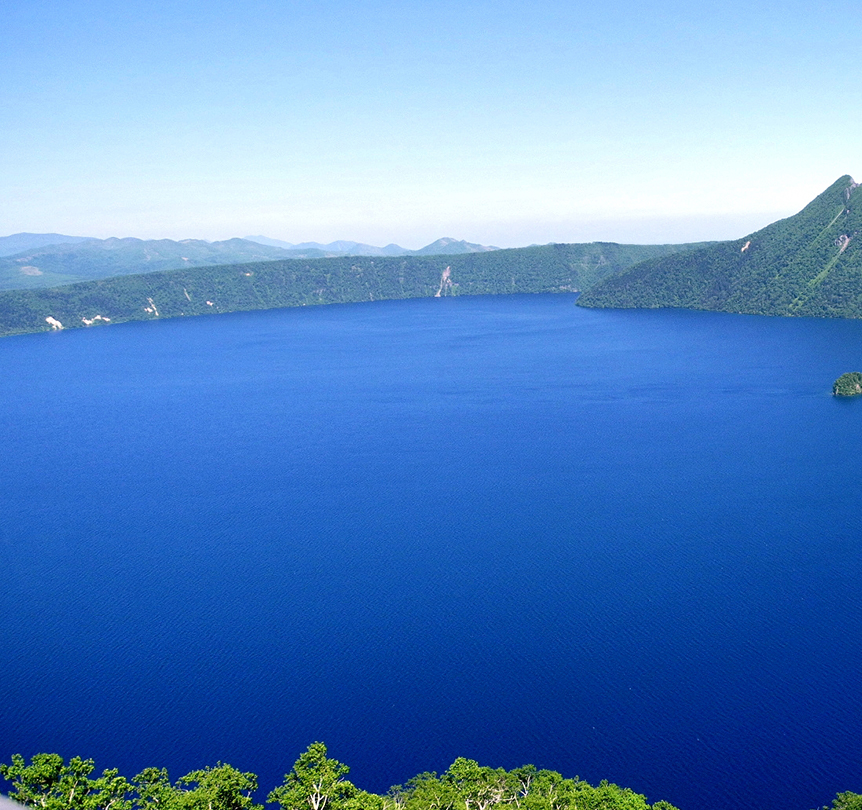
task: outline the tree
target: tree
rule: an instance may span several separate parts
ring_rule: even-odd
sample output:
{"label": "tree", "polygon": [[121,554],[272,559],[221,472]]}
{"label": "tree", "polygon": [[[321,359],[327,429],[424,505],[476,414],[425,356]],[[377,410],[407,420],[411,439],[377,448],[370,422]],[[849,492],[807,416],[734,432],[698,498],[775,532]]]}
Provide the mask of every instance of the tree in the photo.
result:
{"label": "tree", "polygon": [[636,793],[628,788],[622,788],[603,779],[594,790],[595,804],[590,806],[598,810],[649,810],[645,796]]}
{"label": "tree", "polygon": [[509,795],[509,780],[506,771],[501,768],[495,769],[485,766],[479,766],[476,761],[458,757],[442,778],[455,788],[466,810],[486,810],[513,797]]}
{"label": "tree", "polygon": [[862,810],[862,795],[850,792],[838,793],[832,804],[832,810]]}
{"label": "tree", "polygon": [[116,769],[104,771],[101,777],[94,780],[89,778],[94,769],[93,760],[74,757],[67,764],[58,754],[34,754],[28,766],[20,754],[13,755],[11,764],[0,764],[0,775],[12,783],[13,789],[9,796],[23,804],[48,810],[131,810],[131,786],[125,778],[120,776]]}
{"label": "tree", "polygon": [[179,807],[183,810],[263,810],[263,806],[254,803],[250,795],[258,788],[257,777],[254,773],[242,773],[228,764],[219,763],[213,768],[209,767],[192,772],[180,778],[176,783],[179,790]]}
{"label": "tree", "polygon": [[579,808],[587,805],[584,797],[585,787],[591,797],[593,788],[578,779],[565,779],[557,771],[542,770],[534,773],[527,787],[527,791],[524,797],[524,806],[530,810],[566,810],[571,806]]}
{"label": "tree", "polygon": [[386,803],[385,797],[358,789],[353,796],[345,800],[342,806],[342,810],[384,810]]}
{"label": "tree", "polygon": [[135,810],[175,810],[179,805],[180,791],[170,783],[167,770],[162,768],[149,767],[136,776],[132,782],[135,795]]}
{"label": "tree", "polygon": [[103,770],[102,776],[94,780],[90,780],[90,790],[86,798],[85,805],[89,810],[132,810],[132,802],[130,796],[132,787],[126,779],[119,775],[118,769]]}
{"label": "tree", "polygon": [[390,790],[390,795],[395,802],[407,810],[452,810],[458,802],[458,795],[453,785],[438,778],[437,774],[433,772],[424,772],[410,779],[404,787],[396,786]]}
{"label": "tree", "polygon": [[299,757],[290,773],[286,774],[284,784],[272,790],[266,800],[280,804],[283,810],[341,810],[349,799],[357,799],[359,793],[353,784],[343,778],[349,771],[349,767],[333,759],[326,758],[327,749],[323,742],[315,742]]}

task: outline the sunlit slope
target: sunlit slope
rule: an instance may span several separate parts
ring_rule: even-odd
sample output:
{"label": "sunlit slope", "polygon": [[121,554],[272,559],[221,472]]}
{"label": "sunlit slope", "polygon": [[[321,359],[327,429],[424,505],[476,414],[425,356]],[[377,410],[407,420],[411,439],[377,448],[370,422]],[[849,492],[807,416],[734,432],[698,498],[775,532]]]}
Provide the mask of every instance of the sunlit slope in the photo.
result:
{"label": "sunlit slope", "polygon": [[795,315],[841,317],[862,317],[862,252],[859,247],[862,228],[862,192],[850,176],[844,175],[797,214],[735,241],[714,244],[691,252],[649,260],[599,284],[578,299],[581,306],[642,308],[675,307],[773,315]]}
{"label": "sunlit slope", "polygon": [[249,263],[121,276],[48,289],[0,291],[0,334],[10,334],[129,321],[297,306],[436,296],[580,291],[645,259],[694,247],[690,245],[621,245],[613,243],[564,244],[446,256],[353,257]]}

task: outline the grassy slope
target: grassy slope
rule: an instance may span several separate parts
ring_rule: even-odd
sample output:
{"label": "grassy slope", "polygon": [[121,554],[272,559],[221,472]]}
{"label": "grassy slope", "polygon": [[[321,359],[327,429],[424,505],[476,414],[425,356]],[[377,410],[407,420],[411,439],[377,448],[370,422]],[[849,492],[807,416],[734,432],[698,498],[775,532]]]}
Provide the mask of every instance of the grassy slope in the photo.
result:
{"label": "grassy slope", "polygon": [[[862,211],[856,207],[862,200],[862,192],[853,185],[852,177],[843,176],[795,216],[776,222],[753,234],[735,241],[715,244],[692,252],[647,261],[598,285],[578,301],[580,305],[594,307],[679,307],[774,315],[802,315],[862,318],[862,251],[858,234],[862,231]],[[845,249],[841,248],[842,236],[851,238]]]}

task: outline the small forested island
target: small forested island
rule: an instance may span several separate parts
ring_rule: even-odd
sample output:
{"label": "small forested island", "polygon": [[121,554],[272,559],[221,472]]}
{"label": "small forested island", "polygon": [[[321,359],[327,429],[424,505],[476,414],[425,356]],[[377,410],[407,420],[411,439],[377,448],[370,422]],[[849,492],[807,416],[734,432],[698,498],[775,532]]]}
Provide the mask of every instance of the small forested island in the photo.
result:
{"label": "small forested island", "polygon": [[848,372],[840,376],[833,384],[832,392],[834,396],[856,396],[862,394],[862,372]]}
{"label": "small forested island", "polygon": [[[678,810],[665,800],[650,805],[644,796],[605,781],[594,787],[577,777],[568,779],[555,772],[526,765],[509,771],[480,765],[475,761],[459,757],[443,774],[423,772],[402,785],[393,786],[385,796],[363,791],[345,779],[350,767],[327,756],[327,747],[321,742],[312,743],[299,757],[281,784],[269,792],[265,801],[279,805],[281,810],[487,810],[509,808],[528,810]],[[13,755],[11,764],[0,764],[0,775],[13,786],[9,796],[24,805],[49,810],[264,810],[255,800],[259,780],[253,772],[242,772],[225,763],[190,772],[172,783],[165,768],[148,767],[130,780],[109,768],[93,779],[94,761],[74,756],[66,763],[60,755],[43,753],[32,756],[29,765],[20,754]],[[834,799],[830,810],[862,810],[862,794],[844,792]]]}

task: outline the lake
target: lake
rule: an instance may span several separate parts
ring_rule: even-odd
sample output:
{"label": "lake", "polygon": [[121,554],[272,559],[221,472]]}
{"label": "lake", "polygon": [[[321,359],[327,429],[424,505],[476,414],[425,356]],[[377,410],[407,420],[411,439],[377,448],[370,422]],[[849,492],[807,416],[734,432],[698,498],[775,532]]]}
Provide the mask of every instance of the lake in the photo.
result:
{"label": "lake", "polygon": [[605,778],[688,810],[762,808],[809,810],[844,790],[862,791],[862,538],[862,401],[831,398],[831,383],[841,372],[862,369],[862,322],[770,318],[684,311],[599,311],[576,308],[574,295],[433,299],[248,313],[8,338],[0,341],[2,636],[0,640],[0,759],[46,751],[90,757],[131,777],[146,766],[167,766],[172,777],[220,760],[259,774],[263,795],[276,785],[309,743],[322,739],[359,787],[380,792],[425,770],[444,771],[458,755],[509,768],[530,763],[594,782]]}

